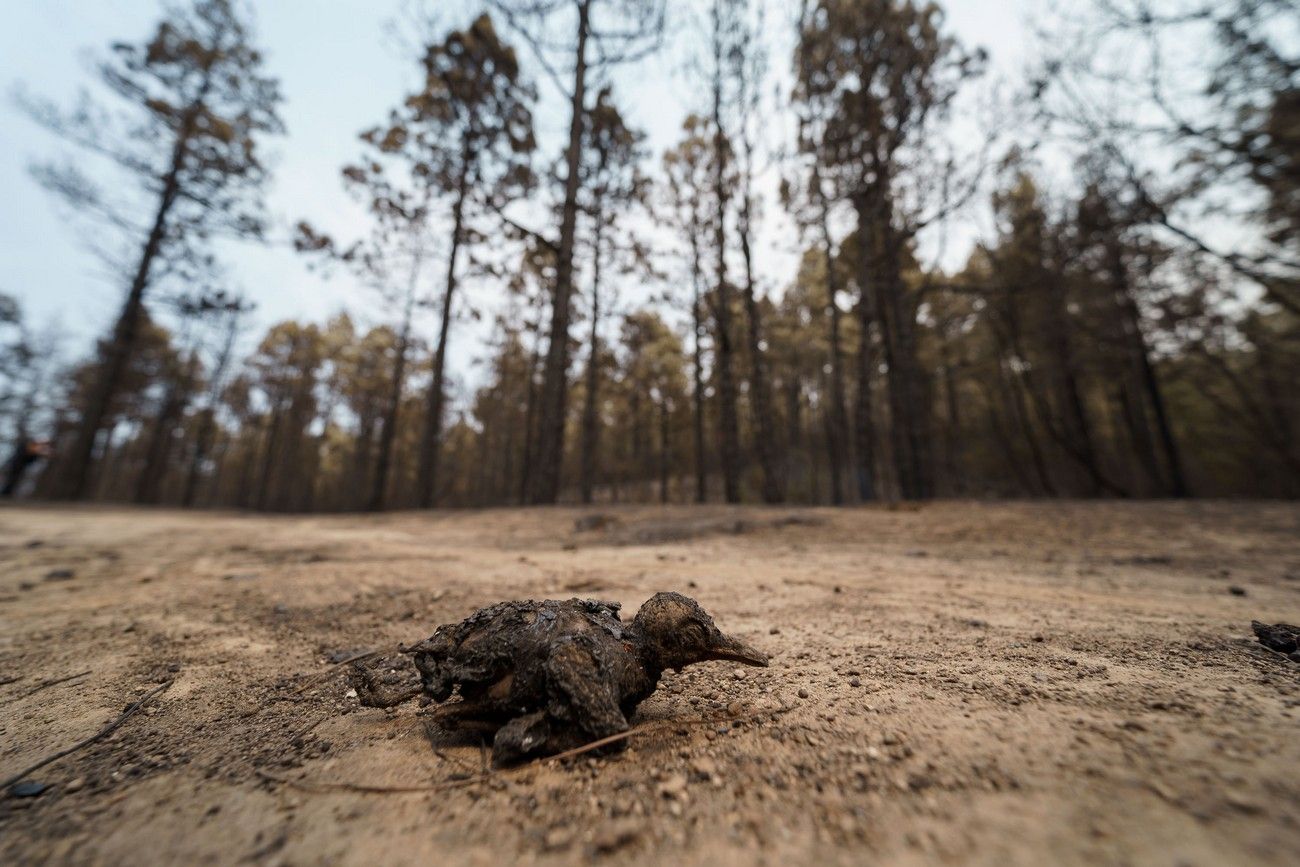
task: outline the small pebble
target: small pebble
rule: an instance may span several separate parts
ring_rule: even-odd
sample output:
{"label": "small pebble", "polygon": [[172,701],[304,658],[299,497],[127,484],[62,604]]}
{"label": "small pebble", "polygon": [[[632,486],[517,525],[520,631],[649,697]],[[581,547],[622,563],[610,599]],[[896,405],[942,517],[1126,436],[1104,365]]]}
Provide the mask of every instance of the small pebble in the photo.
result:
{"label": "small pebble", "polygon": [[800,688],[797,693],[798,697],[802,699],[807,699],[809,696],[809,691],[805,688]]}
{"label": "small pebble", "polygon": [[640,822],[630,818],[611,821],[599,829],[592,836],[590,847],[590,851],[592,855],[608,854],[622,848],[635,841],[643,834],[643,828]]}
{"label": "small pebble", "polygon": [[701,777],[706,779],[710,779],[717,774],[717,766],[711,758],[707,757],[698,757],[691,764],[692,770]]}
{"label": "small pebble", "polygon": [[1242,597],[1247,595],[1247,590],[1243,587],[1234,585],[1228,588],[1231,595]]}
{"label": "small pebble", "polygon": [[560,827],[549,830],[544,837],[544,847],[548,850],[552,851],[567,848],[573,842],[573,832],[569,829]]}
{"label": "small pebble", "polygon": [[39,796],[48,789],[48,785],[41,782],[29,780],[25,780],[14,784],[10,787],[9,791],[12,796],[23,798]]}
{"label": "small pebble", "polygon": [[658,785],[658,792],[661,797],[670,798],[677,798],[683,795],[686,791],[688,784],[686,777],[679,773],[674,773]]}

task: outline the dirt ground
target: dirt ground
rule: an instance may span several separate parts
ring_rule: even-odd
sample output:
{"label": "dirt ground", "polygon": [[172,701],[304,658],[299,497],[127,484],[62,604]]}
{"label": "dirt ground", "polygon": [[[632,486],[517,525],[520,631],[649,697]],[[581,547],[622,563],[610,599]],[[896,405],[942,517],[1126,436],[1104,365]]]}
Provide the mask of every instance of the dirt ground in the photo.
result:
{"label": "dirt ground", "polygon": [[[35,797],[0,796],[0,862],[10,864],[547,864],[567,862],[697,864],[985,863],[1294,864],[1300,849],[1300,665],[1255,644],[1250,620],[1300,622],[1300,507],[1286,504],[948,504],[909,510],[648,509],[507,511],[314,518],[119,510],[2,509],[0,517],[0,778],[94,733],[153,687],[173,681],[111,735],[31,775],[48,788]],[[359,708],[337,661],[357,652],[416,640],[486,604],[509,598],[589,596],[622,602],[626,616],[658,589],[694,595],[724,628],[775,655],[768,670],[709,663],[669,676],[633,721],[644,726],[624,753],[484,774],[481,745],[430,728],[414,703],[392,712]]]}

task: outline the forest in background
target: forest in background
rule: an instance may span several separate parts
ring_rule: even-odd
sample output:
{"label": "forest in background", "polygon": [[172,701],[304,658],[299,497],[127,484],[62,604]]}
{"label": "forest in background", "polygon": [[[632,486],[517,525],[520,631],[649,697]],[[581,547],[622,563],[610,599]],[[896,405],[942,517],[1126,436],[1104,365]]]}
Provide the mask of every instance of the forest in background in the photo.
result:
{"label": "forest in background", "polygon": [[[265,242],[272,233],[261,204],[281,96],[244,8],[231,0],[196,0],[170,10],[146,40],[112,44],[97,69],[113,105],[19,97],[29,117],[132,179],[133,197],[96,185],[73,159],[38,163],[33,174],[52,194],[129,244],[119,316],[91,356],[64,367],[25,323],[19,301],[4,297],[0,404],[12,442],[11,474],[32,442],[44,449],[15,492],[30,497],[297,512],[592,502],[851,503],[955,497],[1297,497],[1300,480],[1300,14],[1288,0],[1093,0],[1045,40],[1057,49],[972,124],[957,109],[985,75],[985,53],[950,36],[940,5],[902,0],[702,0],[687,10],[660,0],[487,0],[461,26],[423,35],[421,88],[393,96],[338,179],[366,205],[371,230],[360,238],[335,237],[309,216],[293,228],[293,246],[321,270],[352,269],[376,288],[372,306],[321,322],[286,321],[249,335],[251,301],[225,283],[216,238]],[[649,153],[611,75],[659,51],[673,15],[693,15],[697,108],[667,153]],[[473,294],[487,283],[502,291],[474,388],[457,393],[448,371],[464,318],[485,314]],[[996,217],[962,267],[943,269],[921,239],[981,203]],[[792,275],[759,274],[761,225],[778,211],[793,217],[804,254]],[[546,152],[535,131],[539,86],[564,95],[567,135],[560,152]],[[1064,180],[1031,143],[1055,138],[1077,143]],[[774,112],[789,120],[790,140],[770,146]],[[1189,68],[1168,46],[1205,43]],[[627,303],[630,285],[655,287],[648,302]],[[415,313],[428,309],[439,325],[426,334]],[[1129,76],[1106,64],[1121,50]]]}

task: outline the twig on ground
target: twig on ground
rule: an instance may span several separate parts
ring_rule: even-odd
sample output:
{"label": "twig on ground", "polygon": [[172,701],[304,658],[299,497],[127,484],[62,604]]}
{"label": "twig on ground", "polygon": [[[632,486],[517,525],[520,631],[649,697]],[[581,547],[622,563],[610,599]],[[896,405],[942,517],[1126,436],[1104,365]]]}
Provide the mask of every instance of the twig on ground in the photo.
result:
{"label": "twig on ground", "polygon": [[114,731],[139,711],[151,699],[172,685],[174,681],[169,679],[156,687],[129,707],[115,719],[95,734],[30,766],[0,783],[0,790],[5,790],[30,774],[103,738]]}
{"label": "twig on ground", "polygon": [[340,666],[369,659],[381,653],[383,651],[366,651],[351,655],[339,661],[331,663],[334,666]]}
{"label": "twig on ground", "polygon": [[741,716],[700,717],[685,720],[667,719],[646,722],[624,732],[609,736],[557,754],[540,758],[540,762],[555,762],[578,756],[627,739],[636,735],[668,728],[705,725],[720,722],[748,721],[768,716],[777,716],[793,710],[793,706],[784,706],[777,708],[759,711]]}
{"label": "twig on ground", "polygon": [[439,749],[433,749],[434,755],[440,759],[467,769],[472,770],[472,765],[457,757],[449,754]]}
{"label": "twig on ground", "polygon": [[299,695],[327,680],[336,674],[339,668],[352,663],[364,661],[389,653],[399,653],[406,652],[407,648],[401,645],[393,647],[387,647],[355,654],[330,664],[330,670],[311,676],[306,682],[293,692],[293,695]]}
{"label": "twig on ground", "polygon": [[479,783],[478,776],[421,786],[382,786],[344,782],[316,782],[279,777],[262,771],[256,771],[257,776],[265,780],[289,786],[306,792],[321,793],[336,791],[345,791],[372,794],[404,794],[438,792],[470,786]]}
{"label": "twig on ground", "polygon": [[30,696],[44,689],[86,676],[91,674],[93,670],[86,670],[78,673],[59,678],[42,681],[22,695],[23,698]]}
{"label": "twig on ground", "polygon": [[599,739],[569,750],[543,758],[542,761],[560,761],[587,753],[608,745],[620,742],[657,727],[661,728],[664,726],[655,726],[650,723],[644,723],[626,731]]}
{"label": "twig on ground", "polygon": [[[699,717],[692,719],[665,719],[646,722],[628,730],[581,746],[500,772],[495,772],[481,764],[479,775],[422,786],[384,786],[343,782],[316,782],[279,777],[262,771],[255,772],[263,779],[309,792],[322,793],[341,791],[371,794],[414,794],[446,791],[486,783],[491,776],[500,779],[529,770],[543,762],[557,762],[581,755],[644,733],[671,728],[703,725],[726,721],[745,721],[782,715],[796,709],[792,704],[775,708],[767,709],[740,716]],[[435,755],[443,759],[456,760],[435,749]],[[486,747],[481,745],[481,763],[486,755]]]}

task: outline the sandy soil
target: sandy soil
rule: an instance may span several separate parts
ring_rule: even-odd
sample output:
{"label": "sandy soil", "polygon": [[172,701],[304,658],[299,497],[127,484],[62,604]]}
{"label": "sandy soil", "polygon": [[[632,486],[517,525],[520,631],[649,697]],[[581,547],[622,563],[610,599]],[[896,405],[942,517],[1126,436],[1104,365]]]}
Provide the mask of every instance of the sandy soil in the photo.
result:
{"label": "sandy soil", "polygon": [[[1249,620],[1300,622],[1300,507],[1283,504],[938,504],[918,510],[617,509],[601,528],[577,531],[580,510],[286,519],[144,511],[3,509],[0,520],[0,778],[93,733],[159,682],[175,681],[110,736],[31,775],[49,788],[37,797],[0,799],[0,863],[233,864],[769,863],[1294,864],[1300,840],[1300,666],[1255,644]],[[621,601],[628,612],[661,588],[691,593],[729,630],[775,654],[772,668],[740,670],[715,662],[669,677],[636,718],[645,726],[625,753],[482,775],[480,746],[427,728],[414,704],[390,713],[357,707],[335,658],[416,639],[482,605],[508,598],[590,596]]]}

